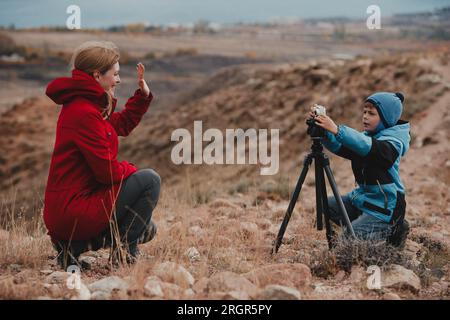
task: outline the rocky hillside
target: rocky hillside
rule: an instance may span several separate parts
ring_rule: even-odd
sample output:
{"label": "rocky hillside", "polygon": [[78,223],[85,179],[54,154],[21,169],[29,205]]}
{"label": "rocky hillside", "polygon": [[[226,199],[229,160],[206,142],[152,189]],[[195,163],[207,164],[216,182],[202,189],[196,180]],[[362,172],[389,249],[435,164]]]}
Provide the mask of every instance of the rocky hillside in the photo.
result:
{"label": "rocky hillside", "polygon": [[[51,151],[58,108],[44,98],[30,99],[0,117],[1,160],[2,213],[9,229],[0,231],[0,296],[5,298],[80,299],[162,299],[218,299],[419,299],[448,298],[450,273],[449,232],[450,199],[449,195],[450,139],[450,70],[448,53],[433,52],[360,59],[347,62],[337,61],[300,65],[231,68],[217,74],[184,98],[185,103],[173,107],[169,113],[148,114],[135,132],[121,142],[120,158],[132,161],[140,167],[154,167],[164,178],[162,197],[153,215],[158,227],[158,236],[151,242],[142,246],[144,256],[135,266],[110,269],[107,250],[86,253],[83,257],[88,267],[81,275],[82,290],[70,290],[65,285],[66,274],[55,266],[53,252],[40,220],[36,219],[29,224],[20,217],[13,218],[18,210],[39,216],[39,198],[32,203],[33,195],[42,195]],[[404,252],[363,245],[329,253],[323,232],[314,230],[315,202],[313,172],[309,174],[279,253],[273,256],[269,253],[288,203],[289,194],[296,180],[303,157],[310,147],[304,124],[306,111],[312,103],[325,104],[335,120],[358,128],[362,99],[375,90],[403,91],[406,97],[405,116],[412,124],[413,146],[402,162],[401,174],[407,190],[407,217],[413,227]],[[192,130],[193,120],[203,120],[204,128],[280,128],[280,175],[261,178],[257,166],[226,166],[220,167],[196,166],[178,167],[170,164],[170,134],[176,127]],[[332,156],[332,168],[342,193],[351,190],[354,182],[348,162]],[[366,268],[373,264],[380,265],[383,273],[383,289],[371,290],[366,287]]]}
{"label": "rocky hillside", "polygon": [[[440,81],[439,69],[432,71],[430,66],[425,63],[426,57],[405,54],[390,57],[362,58],[349,62],[335,61],[302,65],[232,67],[216,74],[190,93],[182,96],[179,104],[169,108],[167,112],[147,113],[139,127],[126,139],[122,140],[119,158],[131,160],[140,167],[154,167],[170,184],[185,183],[187,179],[197,186],[208,181],[219,181],[217,189],[221,189],[222,183],[236,183],[238,177],[251,180],[260,179],[258,166],[243,165],[212,167],[202,165],[176,166],[171,162],[170,154],[175,142],[170,141],[171,132],[177,128],[186,128],[192,132],[194,120],[203,120],[203,130],[210,128],[276,128],[280,129],[280,173],[277,177],[296,173],[303,152],[309,150],[309,140],[306,134],[305,115],[308,108],[315,102],[328,106],[328,113],[338,122],[359,128],[361,107],[364,97],[377,90],[403,91],[406,95],[405,118],[409,118],[419,110],[427,109],[446,89]],[[43,97],[29,99],[3,114],[0,120],[0,146],[3,151],[0,160],[0,183],[2,200],[8,205],[14,199],[17,209],[21,207],[29,216],[40,200],[45,183],[54,139],[55,124],[59,108]]]}
{"label": "rocky hillside", "polygon": [[304,65],[269,66],[265,68],[243,67],[227,69],[214,76],[184,98],[184,102],[168,114],[159,114],[153,120],[150,111],[146,122],[141,125],[131,137],[122,142],[122,154],[124,158],[132,158],[141,166],[155,167],[167,180],[173,178],[177,181],[184,180],[184,172],[188,170],[201,181],[203,177],[212,177],[221,181],[236,181],[236,177],[246,176],[256,178],[260,169],[255,166],[235,166],[222,168],[203,166],[174,166],[170,160],[170,153],[175,143],[168,139],[175,128],[187,128],[192,134],[194,120],[203,120],[203,132],[208,128],[218,128],[225,132],[225,128],[276,128],[280,130],[281,173],[285,174],[291,172],[298,164],[300,154],[309,148],[310,141],[306,134],[305,116],[311,105],[317,103],[328,106],[328,112],[336,122],[347,124],[359,129],[361,121],[361,111],[363,99],[373,92],[381,90],[400,91],[405,92],[406,100],[404,118],[409,119],[418,111],[425,109],[447,90],[440,82],[438,72],[423,64],[420,55],[398,55],[375,58],[361,58],[350,62],[334,61]]}

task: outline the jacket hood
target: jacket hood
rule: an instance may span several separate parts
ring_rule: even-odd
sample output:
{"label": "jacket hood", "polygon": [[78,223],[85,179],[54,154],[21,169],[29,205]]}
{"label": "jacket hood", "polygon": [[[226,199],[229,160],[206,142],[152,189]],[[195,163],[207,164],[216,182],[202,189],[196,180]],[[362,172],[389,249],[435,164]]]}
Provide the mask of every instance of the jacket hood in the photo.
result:
{"label": "jacket hood", "polygon": [[409,149],[411,137],[410,136],[410,125],[409,121],[399,120],[396,125],[381,131],[377,134],[375,136],[376,138],[385,137],[390,137],[394,138],[399,141],[402,145],[402,152],[401,156],[404,156]]}
{"label": "jacket hood", "polygon": [[373,94],[366,99],[366,101],[371,102],[376,108],[380,116],[381,124],[376,131],[381,130],[385,128],[389,128],[396,125],[401,116],[403,109],[403,104],[404,98],[403,94],[399,93],[385,92],[378,92]]}
{"label": "jacket hood", "polygon": [[58,78],[49,83],[46,90],[46,95],[53,100],[56,104],[63,105],[71,101],[76,97],[83,97],[102,107],[106,106],[108,103],[108,99],[107,94],[98,82],[90,75],[80,70],[74,69],[72,72],[72,77],[64,77]]}

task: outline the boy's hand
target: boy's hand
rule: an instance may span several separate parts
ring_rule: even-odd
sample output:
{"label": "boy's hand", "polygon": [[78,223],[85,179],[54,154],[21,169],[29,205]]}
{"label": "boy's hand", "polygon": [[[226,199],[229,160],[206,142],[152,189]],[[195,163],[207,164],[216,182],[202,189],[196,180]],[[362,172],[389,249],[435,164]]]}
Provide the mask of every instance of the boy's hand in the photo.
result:
{"label": "boy's hand", "polygon": [[337,126],[331,118],[326,115],[319,115],[321,116],[316,116],[315,119],[317,125],[334,134],[335,136],[338,132],[338,128]]}
{"label": "boy's hand", "polygon": [[150,90],[144,78],[145,67],[144,66],[142,63],[138,63],[136,67],[138,80],[138,85],[142,93],[145,97],[148,97],[150,93]]}
{"label": "boy's hand", "polygon": [[308,118],[306,119],[314,119],[316,116],[314,112],[315,111],[310,111],[308,114]]}

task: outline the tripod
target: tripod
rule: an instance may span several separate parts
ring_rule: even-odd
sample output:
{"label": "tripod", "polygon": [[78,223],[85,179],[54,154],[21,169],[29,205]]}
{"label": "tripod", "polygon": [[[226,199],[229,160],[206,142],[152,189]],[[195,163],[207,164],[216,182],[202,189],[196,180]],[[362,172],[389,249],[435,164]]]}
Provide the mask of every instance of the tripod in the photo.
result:
{"label": "tripod", "polygon": [[302,170],[292,196],[284,218],[279,230],[273,249],[272,253],[277,253],[282,241],[285,232],[308,171],[309,167],[314,159],[315,169],[315,184],[316,198],[317,218],[316,222],[317,226],[317,230],[323,230],[323,222],[322,218],[325,218],[326,236],[329,248],[332,249],[333,245],[334,233],[331,226],[329,216],[329,211],[324,173],[325,172],[328,179],[341,214],[344,218],[345,223],[352,237],[356,240],[356,236],[353,229],[346,210],[339,192],[329,164],[330,164],[328,157],[323,153],[322,137],[312,135],[313,143],[311,147],[311,152],[305,157]]}

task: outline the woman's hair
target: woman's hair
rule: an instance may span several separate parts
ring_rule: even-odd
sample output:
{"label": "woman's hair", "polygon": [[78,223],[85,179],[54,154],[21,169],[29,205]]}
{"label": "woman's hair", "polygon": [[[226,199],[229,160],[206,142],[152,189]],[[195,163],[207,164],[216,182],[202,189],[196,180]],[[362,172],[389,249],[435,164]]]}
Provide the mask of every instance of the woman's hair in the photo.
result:
{"label": "woman's hair", "polygon": [[[70,65],[71,69],[78,69],[92,76],[95,70],[99,71],[103,75],[114,66],[113,65],[119,61],[120,55],[118,48],[114,43],[106,41],[87,41],[76,48],[72,56]],[[107,106],[103,108],[102,112],[103,118],[108,118],[112,110],[112,96],[107,92],[108,102]]]}

